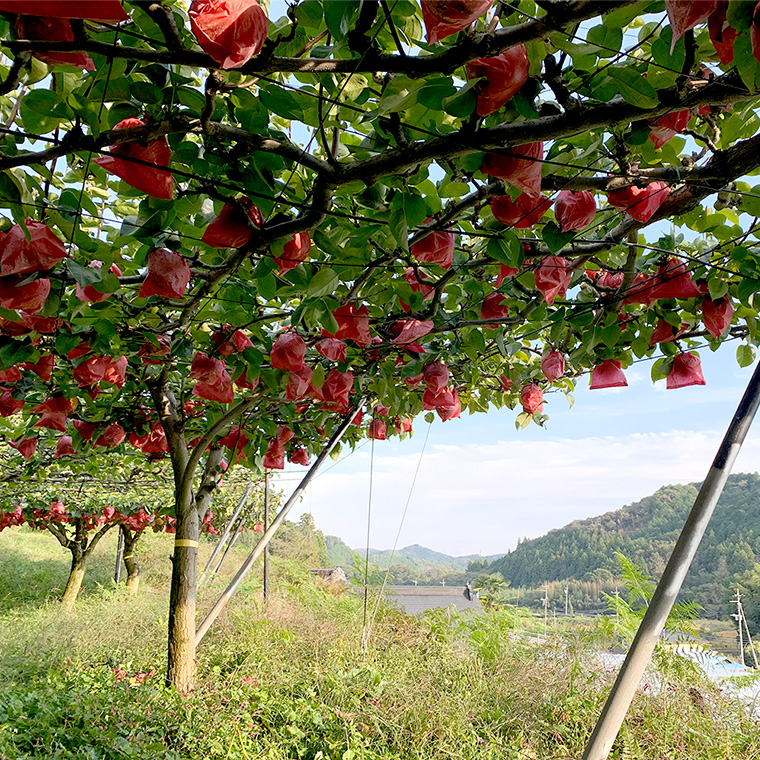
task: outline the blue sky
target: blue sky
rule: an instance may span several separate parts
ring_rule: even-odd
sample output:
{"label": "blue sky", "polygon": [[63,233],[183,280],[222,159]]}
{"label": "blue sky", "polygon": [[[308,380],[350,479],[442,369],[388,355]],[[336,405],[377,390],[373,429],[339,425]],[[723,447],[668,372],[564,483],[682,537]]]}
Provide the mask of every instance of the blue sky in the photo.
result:
{"label": "blue sky", "polygon": [[[572,410],[560,394],[552,394],[545,410],[551,415],[545,429],[534,425],[518,432],[513,424],[517,411],[499,410],[432,425],[424,455],[420,458],[428,424],[418,417],[412,439],[375,442],[372,497],[371,546],[382,549],[393,548],[399,531],[398,548],[416,543],[453,555],[501,553],[515,547],[518,538],[535,537],[566,523],[615,509],[649,495],[661,485],[703,480],[753,369],[739,367],[735,360],[736,341],[715,352],[700,350],[707,385],[665,391],[664,382],[651,383],[648,363],[627,369],[628,388],[589,391],[587,379],[579,381]],[[311,512],[322,531],[339,536],[355,549],[366,543],[371,443],[367,443],[337,464],[327,463],[292,514]],[[734,472],[760,470],[760,420],[749,436]],[[290,494],[304,468],[282,474],[281,487]],[[419,462],[419,475],[410,499],[410,488]],[[408,498],[410,503],[403,524],[401,518]]]}

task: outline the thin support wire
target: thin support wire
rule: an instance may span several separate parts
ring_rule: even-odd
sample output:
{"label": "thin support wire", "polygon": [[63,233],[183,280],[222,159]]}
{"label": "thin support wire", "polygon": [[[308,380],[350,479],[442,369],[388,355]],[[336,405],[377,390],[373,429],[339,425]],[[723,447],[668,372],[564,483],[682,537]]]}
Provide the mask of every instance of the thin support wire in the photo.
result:
{"label": "thin support wire", "polygon": [[414,474],[405,506],[403,511],[386,571],[384,575],[383,582],[377,599],[374,608],[367,631],[367,644],[369,641],[373,626],[386,588],[392,562],[394,556],[398,545],[401,533],[414,490],[429,437],[430,431],[432,427],[432,422],[429,422],[426,434]]}

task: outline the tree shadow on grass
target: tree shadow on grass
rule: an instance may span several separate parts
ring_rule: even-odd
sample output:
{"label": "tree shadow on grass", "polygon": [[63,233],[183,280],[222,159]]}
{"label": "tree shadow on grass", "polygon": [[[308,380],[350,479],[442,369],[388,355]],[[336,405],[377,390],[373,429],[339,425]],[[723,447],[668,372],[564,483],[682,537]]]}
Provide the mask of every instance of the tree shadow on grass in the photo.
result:
{"label": "tree shadow on grass", "polygon": [[[62,550],[59,558],[34,558],[13,546],[3,546],[0,556],[0,614],[24,607],[35,607],[48,601],[59,599],[63,592],[70,570],[70,554]],[[102,556],[96,556],[91,558],[86,567],[82,594],[88,594],[96,591],[103,586],[110,586],[113,582],[113,558]]]}

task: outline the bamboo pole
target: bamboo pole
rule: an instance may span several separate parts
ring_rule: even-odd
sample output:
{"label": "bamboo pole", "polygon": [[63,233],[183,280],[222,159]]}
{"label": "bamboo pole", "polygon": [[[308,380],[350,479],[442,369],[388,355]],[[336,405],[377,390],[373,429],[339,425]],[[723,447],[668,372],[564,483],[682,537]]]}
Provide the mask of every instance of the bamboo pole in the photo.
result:
{"label": "bamboo pole", "polygon": [[123,558],[124,546],[124,534],[120,525],[119,530],[116,556],[114,574],[114,579],[115,585],[119,585],[121,578],[121,566]]}
{"label": "bamboo pole", "polygon": [[628,653],[596,726],[583,755],[583,760],[606,760],[647,666],[710,520],[729,474],[760,404],[760,363],[755,369],[685,524]]}
{"label": "bamboo pole", "polygon": [[345,433],[363,402],[360,397],[352,406],[345,416],[325,447],[293,493],[264,533],[257,545],[243,564],[223,594],[219,598],[196,632],[196,646],[200,643],[210,627],[222,611],[245,577],[255,562],[267,546],[269,542],[291,509],[297,502],[303,492],[314,477],[324,461],[329,455]]}
{"label": "bamboo pole", "polygon": [[204,568],[203,573],[198,583],[202,583],[206,575],[219,554],[224,544],[229,537],[233,525],[237,520],[248,499],[254,484],[250,480],[233,514],[228,522]]}
{"label": "bamboo pole", "polygon": [[[268,543],[264,550],[263,571],[263,595],[265,604],[267,603],[269,594],[269,547]],[[269,485],[270,472],[265,472],[264,509],[264,533],[269,529],[269,500],[270,496]]]}
{"label": "bamboo pole", "polygon": [[239,540],[246,517],[245,515],[241,515],[233,530],[232,536],[231,536],[224,553],[213,570],[213,574],[218,574],[223,566],[227,558],[237,541]]}

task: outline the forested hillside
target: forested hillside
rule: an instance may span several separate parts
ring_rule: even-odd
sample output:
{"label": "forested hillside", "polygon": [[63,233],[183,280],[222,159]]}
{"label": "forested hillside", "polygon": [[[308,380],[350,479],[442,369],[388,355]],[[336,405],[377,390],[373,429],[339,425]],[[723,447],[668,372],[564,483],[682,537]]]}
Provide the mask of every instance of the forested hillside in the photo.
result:
{"label": "forested hillside", "polygon": [[[698,492],[699,482],[686,485],[667,485],[640,501],[597,517],[575,521],[542,537],[521,542],[515,549],[488,566],[488,572],[501,572],[513,587],[536,587],[546,582],[573,579],[595,583],[610,581],[617,570],[615,552],[621,552],[656,577],[662,572],[688,512]],[[760,554],[760,476],[756,474],[737,474],[730,476],[707,533],[686,580],[684,595],[694,599],[714,613],[724,598],[729,579],[752,570]]]}

